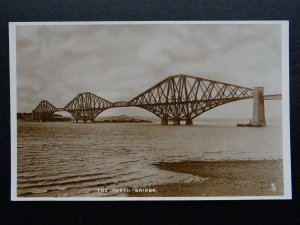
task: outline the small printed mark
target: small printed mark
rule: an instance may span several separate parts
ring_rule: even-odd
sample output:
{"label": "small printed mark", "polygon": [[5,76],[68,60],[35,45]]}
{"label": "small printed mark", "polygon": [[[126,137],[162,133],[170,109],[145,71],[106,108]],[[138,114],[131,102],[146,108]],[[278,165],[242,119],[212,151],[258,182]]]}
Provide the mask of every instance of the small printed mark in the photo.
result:
{"label": "small printed mark", "polygon": [[271,186],[271,191],[274,192],[277,190],[276,186],[272,181]]}

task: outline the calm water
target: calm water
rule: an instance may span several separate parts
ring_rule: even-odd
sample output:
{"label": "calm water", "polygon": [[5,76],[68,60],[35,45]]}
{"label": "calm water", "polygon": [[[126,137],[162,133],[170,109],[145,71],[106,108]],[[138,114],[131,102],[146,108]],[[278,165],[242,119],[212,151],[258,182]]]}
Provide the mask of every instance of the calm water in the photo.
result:
{"label": "calm water", "polygon": [[245,128],[235,127],[235,123],[201,123],[190,126],[162,126],[158,124],[146,124],[82,123],[70,123],[54,122],[50,123],[28,122],[18,122],[18,146],[17,150],[18,196],[79,196],[124,195],[115,193],[102,194],[96,191],[100,188],[121,188],[142,187],[152,184],[171,182],[188,182],[200,178],[185,174],[181,174],[159,170],[151,164],[161,161],[201,160],[236,159],[277,159],[282,158],[282,149],[281,126],[277,124],[269,124],[264,128]]}

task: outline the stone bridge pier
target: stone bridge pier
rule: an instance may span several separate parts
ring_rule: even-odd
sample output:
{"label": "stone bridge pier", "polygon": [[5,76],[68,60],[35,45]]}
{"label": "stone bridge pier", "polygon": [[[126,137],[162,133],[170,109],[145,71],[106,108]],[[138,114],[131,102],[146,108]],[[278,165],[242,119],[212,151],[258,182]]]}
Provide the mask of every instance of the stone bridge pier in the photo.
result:
{"label": "stone bridge pier", "polygon": [[254,87],[253,92],[254,93],[253,100],[253,117],[251,123],[252,124],[256,126],[265,127],[266,125],[265,115],[264,100],[264,88],[262,87]]}

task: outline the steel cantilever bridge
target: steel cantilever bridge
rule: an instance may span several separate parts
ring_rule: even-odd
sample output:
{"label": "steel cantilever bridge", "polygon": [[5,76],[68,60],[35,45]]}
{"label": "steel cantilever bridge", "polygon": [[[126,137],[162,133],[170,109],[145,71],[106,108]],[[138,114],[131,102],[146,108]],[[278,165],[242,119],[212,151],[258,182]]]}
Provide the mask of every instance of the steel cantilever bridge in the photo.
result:
{"label": "steel cantilever bridge", "polygon": [[[126,101],[116,102],[113,103],[90,92],[80,93],[63,108],[57,108],[49,102],[45,100],[41,101],[32,112],[33,120],[45,121],[49,120],[54,113],[60,111],[66,111],[70,113],[76,122],[81,121],[85,122],[90,121],[94,121],[97,116],[105,110],[118,107],[139,107],[148,110],[160,118],[162,124],[166,125],[169,121],[173,121],[173,124],[180,124],[180,121],[186,121],[186,125],[191,125],[194,118],[205,112],[221,105],[240,100],[253,98],[260,102],[257,111],[261,111],[264,100],[272,100],[281,99],[281,94],[275,95],[263,95],[263,88],[254,88],[254,89],[226,83],[187,75],[180,74],[178,75],[170,76],[155,85],[127,102]],[[264,108],[263,110],[263,118],[264,116]],[[261,120],[259,118],[255,120]]]}

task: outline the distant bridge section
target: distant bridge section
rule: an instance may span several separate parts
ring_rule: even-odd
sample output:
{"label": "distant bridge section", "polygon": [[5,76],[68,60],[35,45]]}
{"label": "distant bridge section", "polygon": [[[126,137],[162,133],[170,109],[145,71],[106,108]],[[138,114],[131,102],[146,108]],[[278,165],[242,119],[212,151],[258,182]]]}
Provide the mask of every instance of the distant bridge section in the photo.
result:
{"label": "distant bridge section", "polygon": [[50,120],[54,113],[58,111],[58,110],[56,107],[46,100],[42,100],[35,108],[36,109],[32,110],[32,118],[33,120],[44,121],[42,122],[48,121]]}
{"label": "distant bridge section", "polygon": [[85,122],[90,121],[94,121],[97,116],[103,111],[113,106],[113,103],[98,96],[89,92],[84,92],[86,93],[81,93],[79,94],[73,99],[64,107],[64,111],[68,112],[72,115],[77,123],[79,119]]}
{"label": "distant bridge section", "polygon": [[281,100],[282,98],[282,94],[275,94],[271,95],[264,95],[264,100]]}

